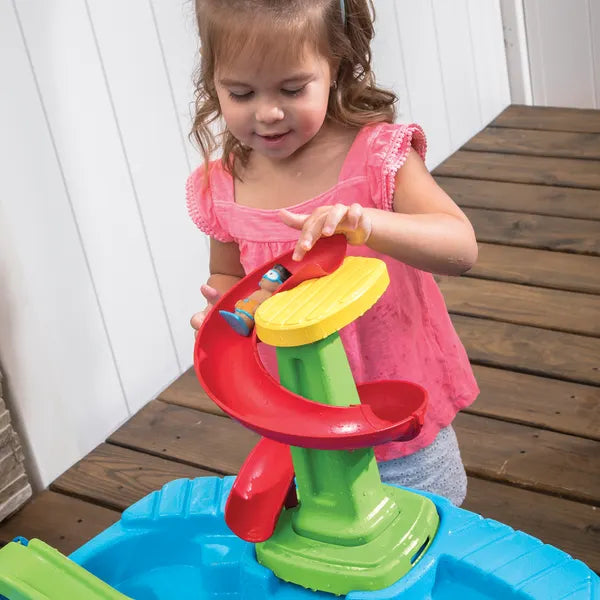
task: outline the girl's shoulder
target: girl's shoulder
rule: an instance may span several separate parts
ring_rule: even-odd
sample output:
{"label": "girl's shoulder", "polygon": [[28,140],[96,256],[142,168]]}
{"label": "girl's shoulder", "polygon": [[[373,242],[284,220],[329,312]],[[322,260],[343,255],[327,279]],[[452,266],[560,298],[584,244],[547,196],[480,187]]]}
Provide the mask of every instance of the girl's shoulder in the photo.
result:
{"label": "girl's shoulder", "polygon": [[427,148],[427,143],[425,134],[421,126],[415,123],[390,123],[384,122],[365,126],[364,130],[366,135],[362,136],[362,141],[363,147],[371,153],[379,153],[381,158],[387,158],[392,155],[401,155],[405,157],[411,148],[415,149],[424,160]]}
{"label": "girl's shoulder", "polygon": [[216,206],[220,203],[230,203],[234,200],[232,181],[225,171],[221,160],[217,159],[196,168],[187,179],[186,186],[186,202],[189,215],[198,228],[211,237],[223,242],[228,242],[233,240]]}
{"label": "girl's shoulder", "polygon": [[397,172],[404,164],[411,149],[416,151],[423,160],[425,160],[427,145],[426,139],[423,129],[417,124],[376,123],[365,126],[361,131],[349,154],[344,170],[344,179],[359,175],[364,175],[368,183],[370,193],[376,207],[387,210],[391,210]]}
{"label": "girl's shoulder", "polygon": [[230,179],[223,166],[221,159],[215,159],[196,168],[188,178],[186,185],[187,193],[192,192],[197,196],[204,196],[208,197],[215,196],[219,198],[228,193],[228,180]]}

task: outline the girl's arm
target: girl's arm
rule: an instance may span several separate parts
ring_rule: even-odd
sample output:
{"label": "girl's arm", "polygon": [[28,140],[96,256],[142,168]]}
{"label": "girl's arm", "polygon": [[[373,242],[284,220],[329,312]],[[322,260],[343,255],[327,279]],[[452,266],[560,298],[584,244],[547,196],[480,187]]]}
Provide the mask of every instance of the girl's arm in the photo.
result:
{"label": "girl's arm", "polygon": [[478,250],[475,236],[471,223],[462,211],[435,181],[416,152],[410,151],[403,167],[397,171],[393,204],[394,213],[373,209],[363,209],[371,222],[371,232],[366,243],[370,248],[393,257],[419,269],[439,274],[458,275],[470,269],[477,260]]}
{"label": "girl's arm", "polygon": [[206,284],[201,287],[201,292],[207,301],[207,305],[204,310],[193,315],[190,322],[194,329],[198,330],[209,311],[219,298],[244,277],[245,273],[241,264],[239,246],[234,242],[221,242],[211,237],[210,242],[210,253],[209,266],[210,276]]}
{"label": "girl's arm", "polygon": [[344,232],[350,244],[357,245],[365,244],[369,247],[419,269],[441,274],[458,275],[471,268],[477,259],[478,248],[472,226],[462,211],[437,184],[416,152],[410,151],[404,165],[397,173],[393,204],[394,212],[364,207],[358,204],[319,207],[312,215],[297,215],[284,210],[281,214],[282,221],[292,227],[302,230],[293,257],[299,261],[321,236]]}
{"label": "girl's arm", "polygon": [[210,237],[210,251],[209,268],[210,276],[207,282],[208,285],[214,288],[222,295],[237,283],[237,282],[246,275],[241,264],[239,246],[234,242],[222,242]]}

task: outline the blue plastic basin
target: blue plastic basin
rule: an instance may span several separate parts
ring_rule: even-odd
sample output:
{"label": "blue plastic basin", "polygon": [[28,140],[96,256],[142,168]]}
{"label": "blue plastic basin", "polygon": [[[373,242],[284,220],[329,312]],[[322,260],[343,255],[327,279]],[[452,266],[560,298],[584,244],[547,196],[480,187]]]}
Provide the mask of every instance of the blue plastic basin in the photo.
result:
{"label": "blue plastic basin", "polygon": [[[223,511],[234,478],[207,477],[194,480],[177,480],[144,498],[124,512],[121,520],[71,555],[72,559],[123,593],[137,600],[302,600],[333,599],[330,594],[308,590],[282,581],[256,562],[253,546],[234,536],[224,522]],[[388,588],[373,592],[352,592],[345,597],[350,600],[600,600],[600,580],[588,567],[561,551],[521,532],[516,532],[507,526],[453,506],[443,498],[426,494],[435,502],[440,518],[440,526],[436,537],[424,556],[406,576]]]}

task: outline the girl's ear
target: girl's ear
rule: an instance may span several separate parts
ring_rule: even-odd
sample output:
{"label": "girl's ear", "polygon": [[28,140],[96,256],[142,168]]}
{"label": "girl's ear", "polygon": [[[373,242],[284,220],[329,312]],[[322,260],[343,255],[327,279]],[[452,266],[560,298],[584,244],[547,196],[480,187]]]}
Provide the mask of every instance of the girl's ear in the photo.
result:
{"label": "girl's ear", "polygon": [[331,87],[335,89],[337,87],[337,83],[339,76],[339,71],[341,60],[339,59],[335,59],[330,63],[331,77]]}

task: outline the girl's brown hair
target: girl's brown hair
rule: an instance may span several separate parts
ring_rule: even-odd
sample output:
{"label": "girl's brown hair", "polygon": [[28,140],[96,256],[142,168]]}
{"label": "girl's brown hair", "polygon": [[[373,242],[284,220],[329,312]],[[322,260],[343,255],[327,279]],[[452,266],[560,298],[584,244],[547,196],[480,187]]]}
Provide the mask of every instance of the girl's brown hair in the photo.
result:
{"label": "girl's brown hair", "polygon": [[[332,121],[352,128],[375,122],[394,122],[396,94],[376,86],[371,66],[370,44],[374,34],[374,11],[372,0],[344,0],[346,15],[342,15],[341,0],[196,0],[196,12],[201,45],[201,60],[195,79],[195,116],[191,134],[198,144],[207,164],[217,145],[217,139],[210,126],[222,116],[215,85],[216,59],[226,65],[237,56],[258,56],[265,60],[278,59],[272,55],[274,47],[290,58],[306,50],[307,44],[328,59],[337,72],[336,84],[331,90],[326,117]],[[225,169],[236,176],[238,162],[244,167],[251,151],[244,146],[226,129],[222,134],[223,162]],[[274,43],[278,37],[281,44]]]}

